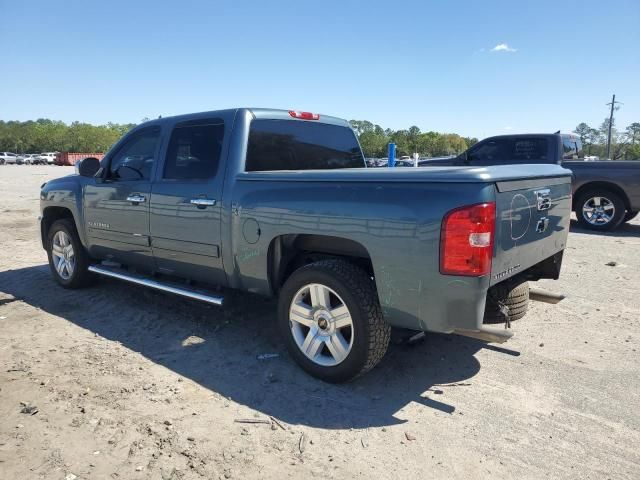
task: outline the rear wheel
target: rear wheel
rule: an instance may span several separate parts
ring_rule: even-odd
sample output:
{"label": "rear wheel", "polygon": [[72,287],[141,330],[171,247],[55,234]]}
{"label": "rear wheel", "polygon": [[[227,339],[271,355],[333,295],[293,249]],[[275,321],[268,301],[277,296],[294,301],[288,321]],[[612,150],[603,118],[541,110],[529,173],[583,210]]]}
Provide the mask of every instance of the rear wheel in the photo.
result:
{"label": "rear wheel", "polygon": [[[509,282],[497,285],[489,289],[485,306],[484,323],[492,324],[499,323],[503,323],[507,320],[514,321],[524,317],[528,309],[529,297],[529,285],[527,281],[517,283]],[[507,318],[502,310],[503,305],[508,307]]]}
{"label": "rear wheel", "polygon": [[55,279],[59,284],[65,288],[73,289],[80,288],[90,285],[93,279],[93,275],[88,271],[89,263],[89,258],[79,238],[73,221],[68,219],[61,219],[54,222],[51,226],[48,233],[48,239],[47,250],[50,268]]}
{"label": "rear wheel", "polygon": [[291,355],[304,370],[316,378],[333,383],[348,381],[372,369],[382,358],[386,352],[390,337],[390,327],[383,317],[374,282],[362,269],[342,260],[322,260],[298,269],[288,279],[280,292],[278,318],[279,326]]}
{"label": "rear wheel", "polygon": [[625,205],[621,197],[613,192],[602,189],[593,189],[583,193],[577,200],[576,209],[576,214],[578,223],[581,227],[597,231],[606,231],[614,229],[623,221],[625,214]]}

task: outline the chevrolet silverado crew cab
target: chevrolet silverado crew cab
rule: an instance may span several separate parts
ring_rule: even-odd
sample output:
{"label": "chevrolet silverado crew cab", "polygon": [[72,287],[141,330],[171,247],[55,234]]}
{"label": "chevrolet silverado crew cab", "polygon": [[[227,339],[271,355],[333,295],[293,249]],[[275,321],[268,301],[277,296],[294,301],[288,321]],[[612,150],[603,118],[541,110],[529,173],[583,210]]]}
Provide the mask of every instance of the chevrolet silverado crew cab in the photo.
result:
{"label": "chevrolet silverado crew cab", "polygon": [[573,195],[572,208],[575,212],[578,223],[581,227],[598,231],[612,230],[636,217],[640,209],[640,161],[585,161],[581,140],[576,134],[554,134],[521,134],[496,136],[487,138],[474,145],[457,157],[445,159],[427,159],[419,162],[419,166],[438,166],[449,165],[482,166],[514,164],[558,164],[572,171],[572,181]]}
{"label": "chevrolet silverado crew cab", "polygon": [[157,119],[138,126],[123,137],[100,162],[90,158],[79,162],[76,174],[46,182],[41,188],[41,237],[55,280],[65,288],[82,288],[101,275],[220,305],[224,299],[209,286],[220,286],[278,298],[277,324],[292,356],[308,373],[330,382],[346,381],[375,367],[387,350],[391,326],[421,331],[455,333],[492,341],[505,341],[512,331],[489,323],[508,322],[524,316],[530,292],[527,281],[558,277],[567,238],[571,203],[570,172],[556,165],[477,167],[441,167],[418,169],[367,169],[356,137],[346,120],[305,112],[242,108]]}

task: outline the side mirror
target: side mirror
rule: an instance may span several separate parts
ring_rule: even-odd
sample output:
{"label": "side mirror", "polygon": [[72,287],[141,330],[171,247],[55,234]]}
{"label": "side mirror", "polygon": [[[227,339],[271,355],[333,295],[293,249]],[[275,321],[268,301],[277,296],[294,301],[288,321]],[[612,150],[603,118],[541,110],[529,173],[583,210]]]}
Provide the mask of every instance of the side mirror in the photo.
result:
{"label": "side mirror", "polygon": [[76,171],[80,176],[87,177],[94,177],[100,168],[100,162],[97,158],[93,157],[87,157],[77,162],[75,166],[76,167]]}

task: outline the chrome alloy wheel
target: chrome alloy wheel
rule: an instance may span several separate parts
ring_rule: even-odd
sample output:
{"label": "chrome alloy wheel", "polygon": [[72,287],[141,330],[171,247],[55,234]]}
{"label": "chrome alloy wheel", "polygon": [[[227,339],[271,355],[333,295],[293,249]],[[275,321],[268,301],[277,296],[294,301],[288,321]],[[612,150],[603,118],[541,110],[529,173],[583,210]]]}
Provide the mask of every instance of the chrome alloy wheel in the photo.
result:
{"label": "chrome alloy wheel", "polygon": [[289,322],[292,334],[297,346],[310,360],[319,365],[327,367],[331,367],[339,364],[346,359],[352,348],[354,337],[353,321],[350,313],[344,302],[336,292],[321,284],[308,284],[301,288],[293,298],[289,311]]}
{"label": "chrome alloy wheel", "polygon": [[589,224],[596,225],[606,225],[615,217],[615,207],[613,202],[608,198],[601,196],[595,196],[590,198],[583,204],[582,213],[583,217]]}
{"label": "chrome alloy wheel", "polygon": [[52,258],[55,269],[62,279],[66,280],[70,279],[73,274],[75,266],[75,256],[71,239],[67,233],[61,230],[54,235],[52,242]]}

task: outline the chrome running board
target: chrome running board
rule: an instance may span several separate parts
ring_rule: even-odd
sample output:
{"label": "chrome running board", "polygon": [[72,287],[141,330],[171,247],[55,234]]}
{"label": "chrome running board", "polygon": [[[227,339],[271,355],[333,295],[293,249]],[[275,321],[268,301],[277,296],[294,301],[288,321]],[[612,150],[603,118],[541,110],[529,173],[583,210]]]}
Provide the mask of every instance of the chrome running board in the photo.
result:
{"label": "chrome running board", "polygon": [[210,295],[201,291],[197,291],[173,284],[165,283],[150,279],[144,276],[130,273],[124,270],[102,266],[95,265],[91,265],[87,268],[90,272],[125,281],[150,288],[178,295],[216,305],[221,306],[225,297]]}

